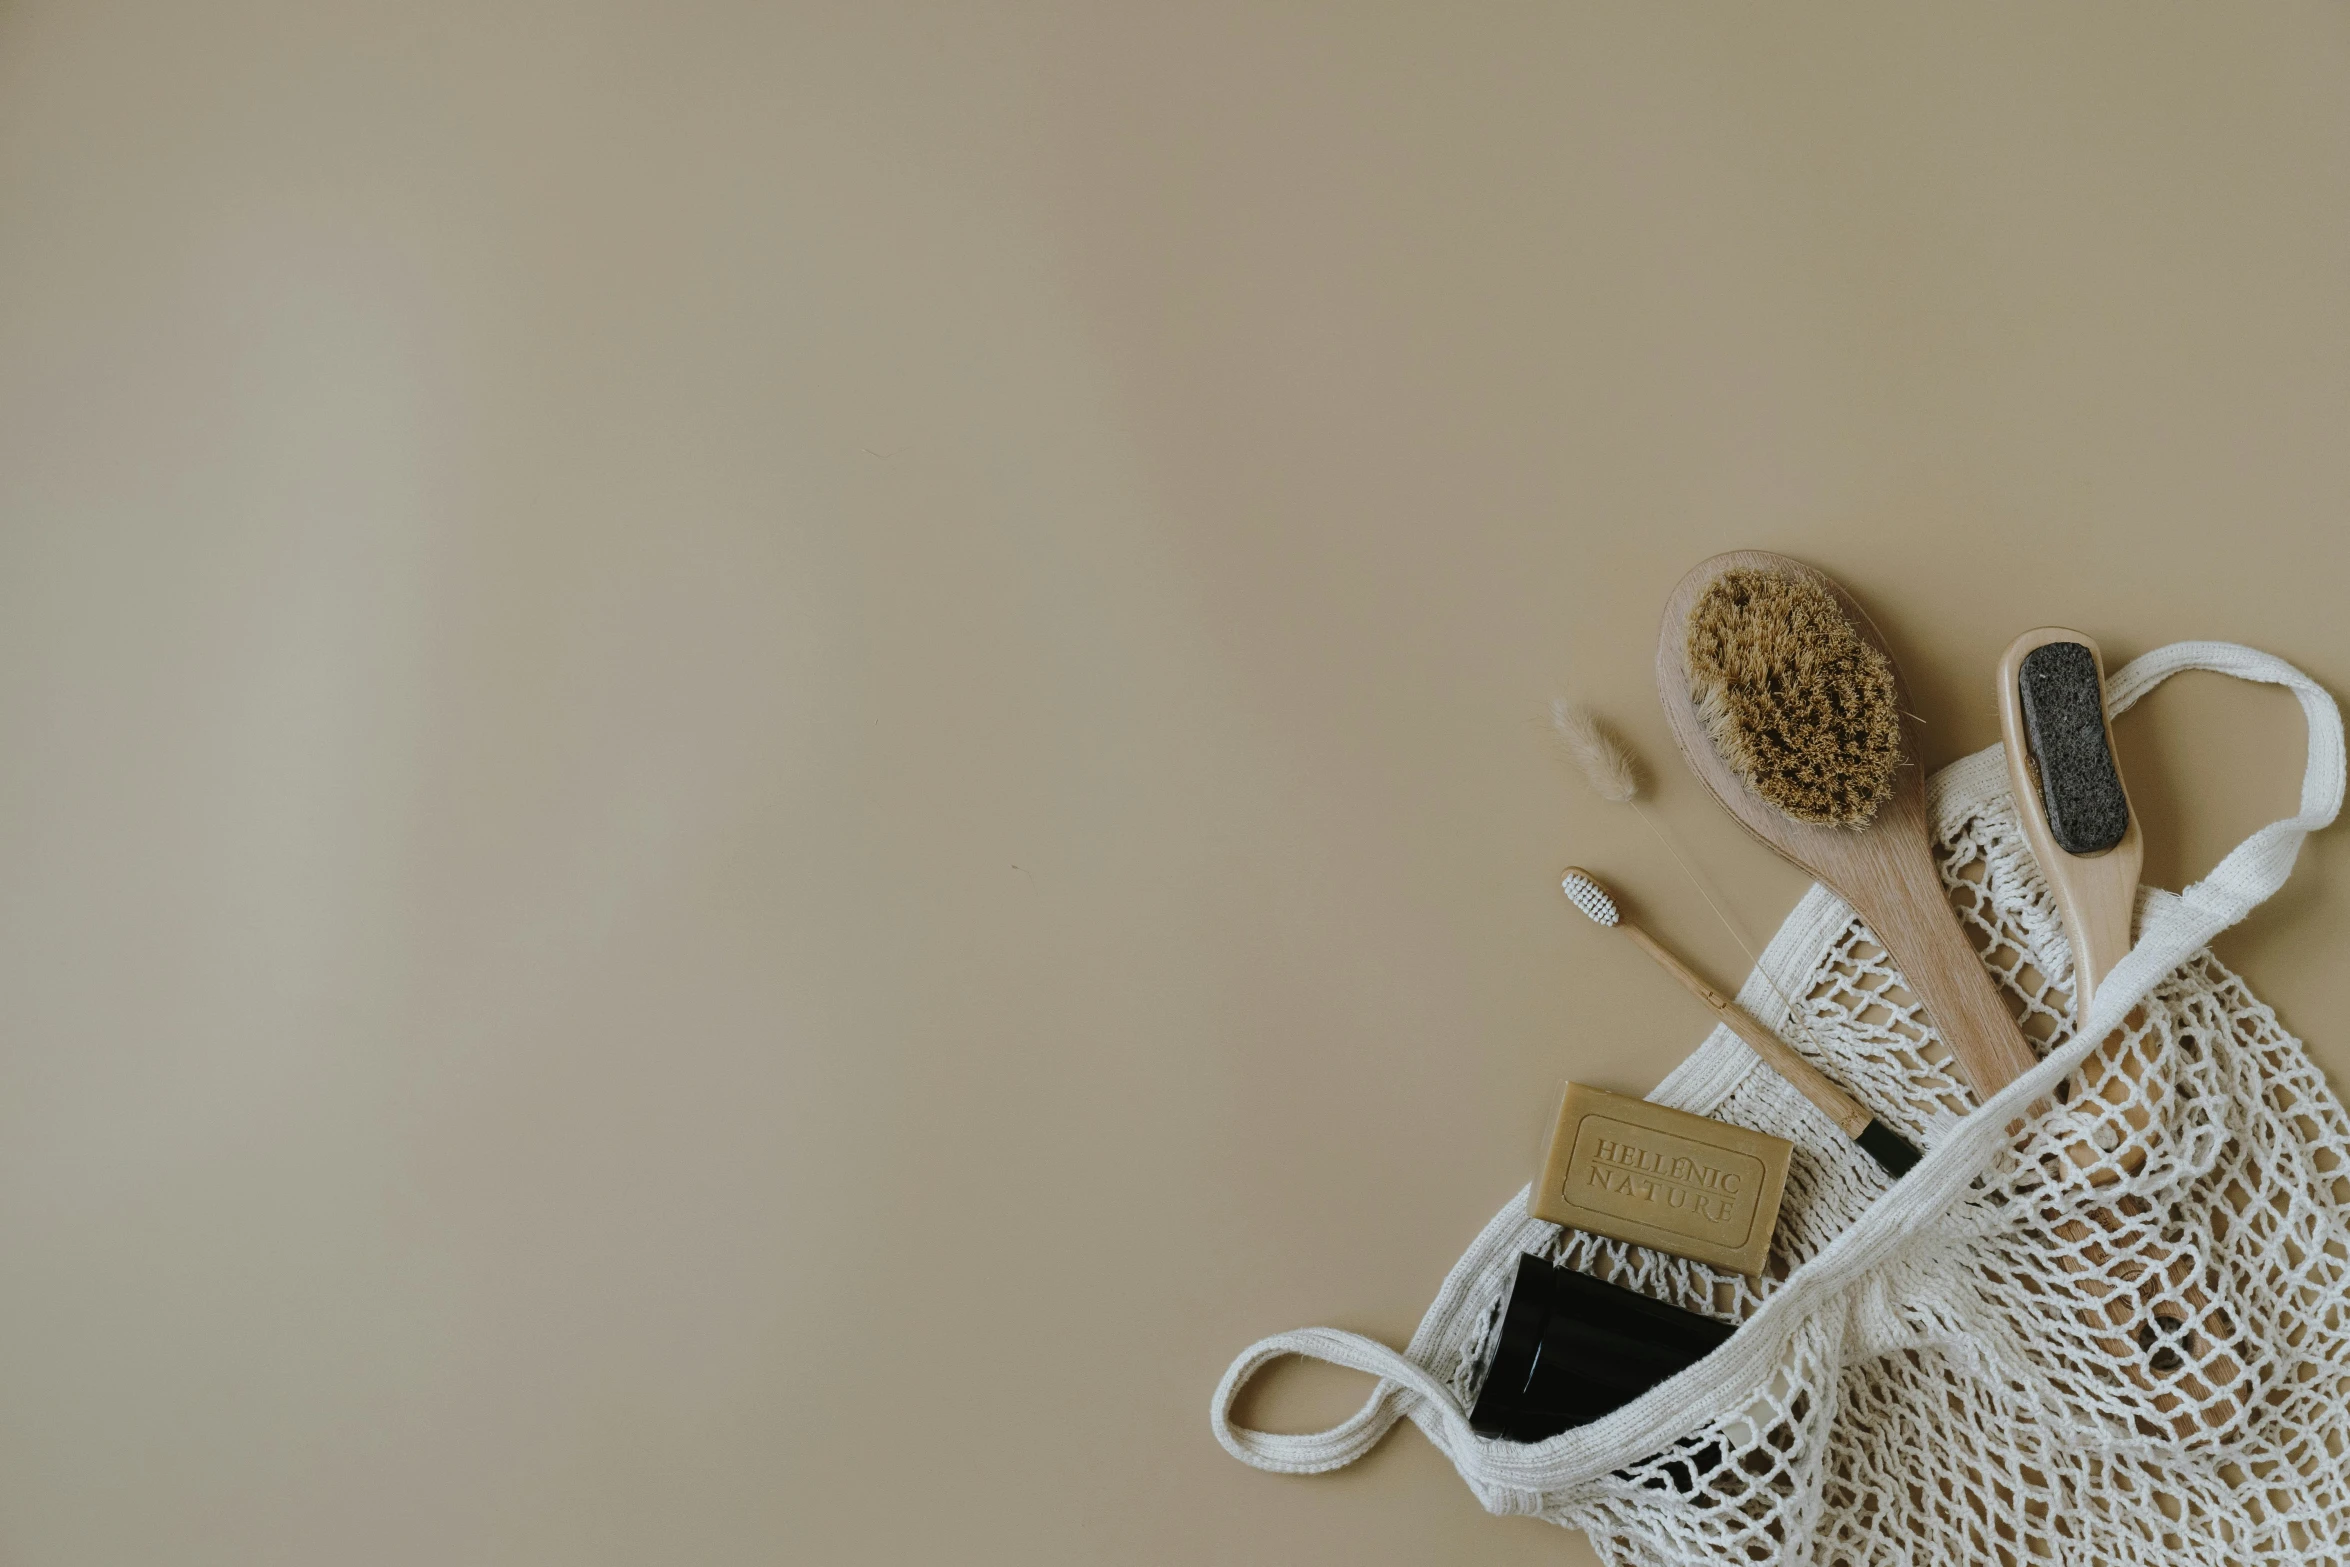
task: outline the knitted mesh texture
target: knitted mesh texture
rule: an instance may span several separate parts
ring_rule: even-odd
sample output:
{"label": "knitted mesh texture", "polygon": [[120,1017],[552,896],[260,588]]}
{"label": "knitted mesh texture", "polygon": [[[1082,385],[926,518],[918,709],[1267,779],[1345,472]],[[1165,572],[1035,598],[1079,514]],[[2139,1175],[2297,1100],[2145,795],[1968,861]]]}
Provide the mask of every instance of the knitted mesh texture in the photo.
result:
{"label": "knitted mesh texture", "polygon": [[[2264,1563],[2350,1561],[2350,1115],[2273,1012],[2207,951],[2172,975],[2026,1126],[1967,1202],[1882,1268],[1872,1291],[1799,1330],[1776,1377],[1756,1398],[1698,1419],[1678,1440],[1608,1476],[1527,1498],[1526,1510],[1588,1532],[1603,1558],[1622,1567],[1685,1567],[1698,1563]],[[1757,1280],[1584,1233],[1550,1230],[1526,1249],[1690,1309],[1743,1321],[1885,1192],[1885,1177],[1772,1073],[1753,1072],[1711,1113],[1798,1141],[1770,1264]],[[1848,917],[1792,993],[1824,1066],[1912,1142],[1931,1143],[1973,1102],[1963,1079],[1864,923]],[[2057,911],[2006,799],[1950,802],[1936,831],[1945,887],[2038,1053],[2071,1038],[2071,964]],[[1498,1298],[1436,1371],[1468,1401],[1480,1384]]]}

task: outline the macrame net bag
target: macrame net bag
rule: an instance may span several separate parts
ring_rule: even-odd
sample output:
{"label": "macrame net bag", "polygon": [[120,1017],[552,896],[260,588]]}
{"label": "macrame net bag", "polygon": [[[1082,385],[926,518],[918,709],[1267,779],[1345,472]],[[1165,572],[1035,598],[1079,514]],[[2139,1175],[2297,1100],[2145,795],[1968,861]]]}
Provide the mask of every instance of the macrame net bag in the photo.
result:
{"label": "macrame net bag", "polygon": [[[1320,1472],[1353,1462],[1405,1417],[1445,1451],[1487,1509],[1575,1526],[1613,1563],[2338,1563],[2350,1558],[2350,1116],[2278,1018],[2207,952],[2207,943],[2283,884],[2304,836],[2334,819],[2344,791],[2343,727],[2331,698],[2288,664],[2231,644],[2179,643],[2136,660],[2109,683],[2116,714],[2173,672],[2204,668],[2292,689],[2310,728],[2300,814],[2256,833],[2184,894],[2142,893],[2136,944],[2076,1019],[2062,923],[2015,817],[1997,747],[1951,765],[1930,781],[1929,804],[1951,900],[2044,1059],[1980,1109],[1868,932],[1837,898],[1815,886],[1770,945],[1741,998],[1928,1154],[1895,1185],[1726,1030],[1717,1030],[1652,1098],[1789,1138],[1797,1149],[1768,1272],[1759,1281],[1528,1219],[1521,1192],[1457,1263],[1405,1352],[1328,1328],[1281,1334],[1249,1348],[1227,1372],[1211,1407],[1217,1438],[1242,1461],[1276,1472]],[[1518,1254],[1534,1253],[1741,1326],[1715,1354],[1609,1416],[1536,1445],[1481,1439],[1466,1424]],[[1290,1353],[1325,1359],[1380,1378],[1364,1408],[1333,1430],[1290,1436],[1235,1427],[1231,1400],[1261,1366]]]}

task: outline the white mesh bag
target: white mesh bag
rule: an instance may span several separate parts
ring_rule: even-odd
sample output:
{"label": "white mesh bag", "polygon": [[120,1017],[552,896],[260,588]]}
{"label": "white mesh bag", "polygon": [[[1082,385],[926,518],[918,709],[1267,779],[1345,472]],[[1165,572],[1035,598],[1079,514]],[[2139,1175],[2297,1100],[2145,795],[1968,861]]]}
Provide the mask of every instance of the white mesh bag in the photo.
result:
{"label": "white mesh bag", "polygon": [[[1453,1269],[1404,1353],[1353,1334],[1314,1328],[1263,1339],[1234,1362],[1212,1399],[1214,1433],[1237,1458],[1266,1470],[1308,1474],[1348,1465],[1406,1417],[1446,1452],[1486,1508],[1576,1526],[1613,1563],[2338,1563],[2350,1559],[2350,1118],[2298,1042],[2205,946],[2284,883],[2304,836],[2332,822],[2344,796],[2343,726],[2328,694],[2281,660],[2227,643],[2176,643],[2133,662],[2108,685],[2115,714],[2175,671],[2203,668],[2291,689],[2310,729],[2299,814],[2255,833],[2183,894],[2142,893],[2137,943],[2076,1020],[2062,924],[2015,818],[1997,747],[1956,762],[1930,780],[1929,805],[1947,888],[2044,1059],[1979,1111],[1865,929],[1835,896],[1815,886],[1777,934],[1741,998],[1928,1153],[1895,1185],[1727,1030],[1719,1028],[1651,1097],[1789,1138],[1797,1148],[1768,1277],[1752,1280],[1527,1218],[1523,1192],[1497,1215]],[[1518,1254],[1535,1252],[1741,1326],[1714,1354],[1607,1417],[1535,1445],[1478,1438],[1465,1419]],[[1291,1436],[1235,1427],[1232,1398],[1265,1363],[1296,1353],[1377,1376],[1367,1404],[1333,1430]],[[1807,1016],[1791,1030],[1782,989]]]}

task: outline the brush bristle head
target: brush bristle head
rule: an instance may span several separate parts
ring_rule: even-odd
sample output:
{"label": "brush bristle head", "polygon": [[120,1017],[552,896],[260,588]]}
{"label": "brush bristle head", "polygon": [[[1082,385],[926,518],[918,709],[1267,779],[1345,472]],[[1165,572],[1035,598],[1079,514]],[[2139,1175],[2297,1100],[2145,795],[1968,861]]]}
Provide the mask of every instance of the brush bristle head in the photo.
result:
{"label": "brush bristle head", "polygon": [[1614,928],[1619,922],[1620,915],[1612,898],[1603,885],[1588,873],[1578,868],[1568,868],[1562,879],[1562,889],[1573,904],[1594,921],[1604,927]]}
{"label": "brush bristle head", "polygon": [[1590,710],[1559,697],[1552,704],[1553,725],[1564,746],[1599,796],[1610,803],[1628,803],[1638,796],[1640,782],[1638,769],[1628,751],[1609,733]]}
{"label": "brush bristle head", "polygon": [[1779,571],[1737,568],[1723,572],[1701,594],[1687,622],[1687,651],[1691,692],[1699,720],[1721,758],[1751,791],[1790,819],[1860,829],[1892,795],[1903,758],[1898,686],[1892,661],[1854,628],[1832,592],[1810,578]]}

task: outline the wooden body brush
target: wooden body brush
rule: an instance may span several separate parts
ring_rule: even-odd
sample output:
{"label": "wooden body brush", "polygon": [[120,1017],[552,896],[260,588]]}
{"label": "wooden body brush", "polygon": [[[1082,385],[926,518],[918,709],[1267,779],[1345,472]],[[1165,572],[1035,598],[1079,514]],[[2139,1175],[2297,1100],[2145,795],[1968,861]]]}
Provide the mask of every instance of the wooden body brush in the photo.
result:
{"label": "wooden body brush", "polygon": [[1889,651],[1858,605],[1823,573],[1781,554],[1747,551],[1715,556],[1689,572],[1665,609],[1657,659],[1659,694],[1682,754],[1698,777],[1750,832],[1841,896],[1857,912],[1925,1010],[1958,1068],[1979,1098],[1987,1099],[2036,1061],[1947,901],[1929,843],[1915,720]]}

